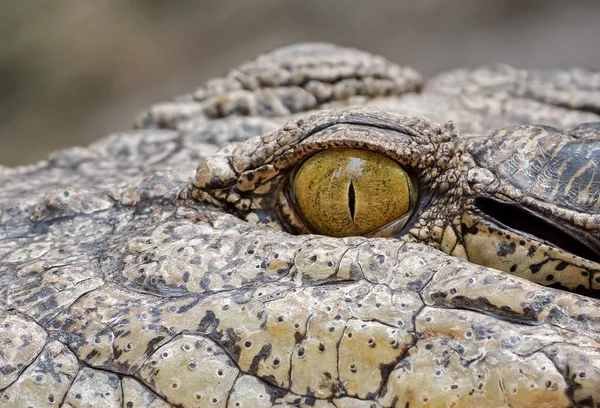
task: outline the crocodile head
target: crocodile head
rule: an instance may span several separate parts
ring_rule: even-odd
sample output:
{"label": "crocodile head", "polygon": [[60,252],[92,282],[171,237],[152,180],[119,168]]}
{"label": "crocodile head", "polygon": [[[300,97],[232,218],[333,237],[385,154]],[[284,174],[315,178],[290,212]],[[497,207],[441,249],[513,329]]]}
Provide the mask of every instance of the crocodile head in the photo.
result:
{"label": "crocodile head", "polygon": [[[529,231],[519,223],[507,223],[495,206],[519,205],[520,219],[535,211],[594,250],[593,218],[596,187],[572,183],[568,190],[544,190],[508,165],[507,156],[530,152],[521,168],[539,172],[535,156],[566,157],[562,174],[575,181],[588,177],[585,165],[572,172],[579,139],[591,141],[584,150],[593,158],[594,126],[584,126],[567,133],[533,126],[501,130],[488,141],[471,137],[513,124],[543,123],[563,129],[598,120],[598,74],[581,70],[525,71],[503,66],[451,71],[424,82],[415,71],[363,52],[322,44],[292,46],[258,57],[190,94],[153,106],[137,123],[142,129],[116,133],[88,147],[62,150],[37,165],[0,170],[0,405],[22,407],[45,405],[123,407],[317,407],[596,406],[600,400],[600,300],[546,287],[466,260],[486,242],[493,260],[499,251],[511,256],[512,240],[505,234],[494,244],[492,229],[518,230],[529,247],[552,247],[566,260],[573,249],[538,226]],[[198,161],[212,155],[199,166],[191,196],[207,202],[185,199]],[[543,144],[554,137],[564,142],[557,151]],[[339,160],[347,162],[340,176],[331,180]],[[326,198],[325,206],[311,208],[312,200]],[[450,119],[457,121],[461,136],[454,125],[436,126]],[[312,187],[313,179],[326,180],[314,191]],[[345,229],[331,229],[345,219]],[[569,186],[559,176],[557,186]],[[329,180],[336,185],[327,195]]]}
{"label": "crocodile head", "polygon": [[[489,137],[462,139],[453,123],[440,126],[422,119],[407,117],[372,109],[360,108],[341,112],[325,111],[292,122],[266,135],[229,147],[199,165],[192,192],[193,197],[216,204],[253,223],[264,224],[296,234],[309,233],[341,237],[357,235],[388,237],[427,244],[454,256],[520,276],[539,283],[597,296],[600,288],[600,219],[598,199],[600,180],[600,164],[595,153],[600,147],[598,137],[581,137],[583,133],[597,130],[596,125],[583,125],[567,134],[547,126],[519,126],[500,129]],[[380,163],[380,156],[390,160],[392,164]],[[394,170],[406,175],[395,179]]]}

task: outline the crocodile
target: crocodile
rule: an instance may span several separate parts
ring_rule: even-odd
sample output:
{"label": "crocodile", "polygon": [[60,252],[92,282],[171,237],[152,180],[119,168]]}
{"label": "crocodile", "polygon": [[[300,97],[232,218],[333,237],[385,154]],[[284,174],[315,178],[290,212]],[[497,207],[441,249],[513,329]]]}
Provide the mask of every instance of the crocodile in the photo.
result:
{"label": "crocodile", "polygon": [[407,407],[482,406],[539,407],[598,406],[600,402],[599,189],[600,73],[584,70],[523,70],[504,65],[449,70],[426,81],[415,70],[362,51],[325,44],[297,44],[266,53],[174,100],[153,105],[137,119],[134,129],[107,136],[89,146],[64,149],[37,164],[0,170],[0,407],[196,407]]}

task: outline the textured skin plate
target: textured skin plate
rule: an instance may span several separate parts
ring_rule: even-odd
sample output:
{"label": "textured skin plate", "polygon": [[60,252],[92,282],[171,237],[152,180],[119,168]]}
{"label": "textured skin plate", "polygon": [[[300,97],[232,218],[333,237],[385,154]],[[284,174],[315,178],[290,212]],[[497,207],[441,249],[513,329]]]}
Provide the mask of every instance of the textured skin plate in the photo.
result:
{"label": "textured skin plate", "polygon": [[[523,127],[506,128],[495,133],[485,142],[473,150],[475,160],[481,165],[492,170],[501,177],[509,180],[516,187],[527,192],[538,200],[560,202],[565,209],[578,210],[597,215],[600,209],[600,133],[580,139],[552,128],[539,126],[534,130]],[[528,138],[523,137],[526,131]]]}

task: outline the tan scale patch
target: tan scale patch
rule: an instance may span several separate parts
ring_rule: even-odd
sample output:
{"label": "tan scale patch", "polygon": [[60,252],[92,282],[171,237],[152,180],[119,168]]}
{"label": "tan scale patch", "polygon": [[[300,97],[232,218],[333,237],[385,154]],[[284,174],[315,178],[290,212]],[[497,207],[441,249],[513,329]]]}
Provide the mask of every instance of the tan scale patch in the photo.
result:
{"label": "tan scale patch", "polygon": [[[325,237],[319,237],[307,241],[296,250],[295,265],[298,274],[304,282],[319,281],[332,278],[340,272],[340,265],[345,253],[348,251],[348,246],[344,242],[337,239]],[[341,268],[342,276],[347,276],[350,274],[347,269]],[[363,240],[359,238],[354,238],[351,242],[359,243]]]}
{"label": "tan scale patch", "polygon": [[304,291],[291,293],[284,297],[264,304],[265,316],[265,324],[253,332],[240,333],[237,345],[241,348],[240,358],[237,363],[242,371],[256,375],[263,378],[268,378],[278,386],[286,389],[290,387],[289,376],[291,365],[291,358],[297,339],[305,335],[311,300]]}
{"label": "tan scale patch", "polygon": [[[500,327],[494,327],[496,321],[486,316],[473,313],[426,308],[417,318],[417,333],[423,333],[425,337],[409,350],[409,354],[391,374],[387,385],[379,401],[384,406],[391,406],[393,401],[396,406],[427,407],[471,407],[478,406],[543,407],[570,407],[567,383],[547,356],[539,352],[530,353],[521,357],[504,345],[519,330],[511,331],[511,323],[502,322]],[[470,349],[463,346],[475,343]],[[464,333],[456,338],[455,333]]]}
{"label": "tan scale patch", "polygon": [[582,406],[587,405],[590,397],[595,401],[600,400],[600,389],[597,385],[600,380],[600,353],[596,344],[591,347],[584,347],[578,344],[569,344],[562,347],[551,345],[544,349],[547,355],[552,356],[558,368],[564,372],[569,373],[569,378],[573,385],[573,397],[574,401],[581,403]]}
{"label": "tan scale patch", "polygon": [[399,247],[398,242],[394,242],[383,238],[373,238],[358,247],[358,256],[357,261],[360,266],[366,280],[375,283],[389,283],[394,276],[390,271],[390,267],[396,263]]}
{"label": "tan scale patch", "polygon": [[171,405],[151,391],[145,386],[136,380],[130,377],[123,377],[121,381],[123,392],[123,407],[130,408],[171,408]]}
{"label": "tan scale patch", "polygon": [[[483,267],[475,270],[462,266],[470,265],[465,261],[456,258],[439,269],[436,274],[436,280],[431,282],[423,292],[423,296],[426,304],[432,304],[441,303],[455,306],[456,302],[469,301],[472,308],[481,307],[488,307],[509,312],[513,314],[522,316],[530,311],[530,305],[521,300],[527,298],[537,287],[533,284],[529,285],[527,282],[498,271],[496,274],[490,273],[494,270],[489,270]],[[539,315],[534,315],[530,318],[541,319]],[[441,293],[446,296],[440,299]],[[486,302],[481,305],[475,302]]]}
{"label": "tan scale patch", "polygon": [[408,345],[412,343],[412,336],[403,330],[387,326],[377,322],[365,322],[354,319],[347,321],[346,329],[339,346],[339,361],[340,377],[349,396],[354,396],[363,399],[378,392],[384,383],[383,370],[386,366],[394,367],[406,351]]}
{"label": "tan scale patch", "polygon": [[[171,332],[176,333],[186,331],[193,331],[203,334],[221,333],[225,339],[227,329],[233,329],[232,334],[236,336],[245,336],[249,333],[253,333],[260,330],[265,323],[265,306],[259,301],[251,299],[244,301],[235,301],[229,293],[218,293],[197,303],[192,299],[185,298],[171,301],[164,304],[159,311],[159,316],[153,323],[159,323]],[[184,309],[184,314],[179,310]]]}
{"label": "tan scale patch", "polygon": [[[154,318],[148,311],[148,302],[143,302],[144,298],[136,293],[126,294],[118,288],[107,286],[81,298],[70,308],[68,314],[61,314],[56,319],[57,325],[64,326],[66,331],[77,338],[77,342],[73,346],[79,358],[91,365],[99,366],[116,361],[132,370],[138,369],[145,358],[146,345],[152,340],[156,348],[170,337],[166,329],[155,325]],[[123,310],[127,310],[132,315],[124,315]]]}
{"label": "tan scale patch", "polygon": [[63,399],[79,370],[79,363],[75,355],[64,345],[56,341],[49,341],[36,361],[24,370],[17,380],[6,389],[0,393],[0,406],[18,408],[30,406],[34,407],[57,406]]}
{"label": "tan scale patch", "polygon": [[242,374],[237,379],[233,387],[228,400],[228,407],[243,408],[269,408],[273,406],[270,400],[270,395],[264,383],[255,377]]}
{"label": "tan scale patch", "polygon": [[[67,307],[77,298],[103,285],[105,281],[96,277],[93,270],[89,266],[63,265],[51,268],[42,261],[33,263],[22,269],[18,270],[18,276],[22,276],[21,281],[9,283],[8,301],[14,305],[16,309],[38,320],[50,318],[57,311]],[[50,299],[55,306],[51,308],[46,307]]]}
{"label": "tan scale patch", "polygon": [[389,267],[387,274],[389,277],[389,287],[396,291],[420,291],[430,280],[438,269],[443,265],[447,264],[451,260],[442,258],[438,252],[433,252],[420,245],[411,243],[406,243],[398,253],[396,260],[391,261]]}
{"label": "tan scale patch", "polygon": [[0,377],[0,389],[4,389],[14,382],[22,371],[35,359],[47,340],[47,334],[41,327],[32,321],[24,318],[16,314],[2,314],[0,318],[0,366],[2,370]]}
{"label": "tan scale patch", "polygon": [[35,242],[27,245],[23,245],[8,252],[7,256],[3,258],[3,262],[10,263],[23,263],[39,259],[48,254],[52,247],[52,242]]}
{"label": "tan scale patch", "polygon": [[370,321],[374,320],[393,327],[401,328],[405,330],[413,330],[413,324],[412,319],[417,311],[423,306],[421,299],[417,293],[408,291],[393,290],[386,285],[381,284],[373,285],[364,282],[360,282],[348,291],[350,297],[357,300],[354,302],[348,302],[346,305],[354,317],[364,321]]}
{"label": "tan scale patch", "polygon": [[143,365],[138,375],[145,382],[152,385],[152,387],[158,394],[163,396],[172,404],[186,406],[203,406],[226,407],[228,396],[237,377],[239,370],[220,347],[211,340],[197,336],[183,335],[175,338],[170,342],[157,350]]}
{"label": "tan scale patch", "polygon": [[318,398],[330,398],[340,389],[338,367],[338,345],[346,327],[346,321],[351,315],[346,311],[340,309],[339,299],[336,303],[325,308],[321,307],[313,315],[308,322],[307,330],[303,339],[297,343],[291,361],[292,368],[291,377],[291,391],[300,394],[308,393]]}
{"label": "tan scale patch", "polygon": [[67,408],[93,408],[101,406],[108,408],[118,408],[122,407],[123,399],[123,394],[121,384],[121,379],[116,374],[92,369],[85,367],[80,370],[71,387],[62,405]]}
{"label": "tan scale patch", "polygon": [[[239,177],[237,185],[239,190],[243,192],[252,191],[257,194],[264,194],[255,190],[258,187],[270,184],[266,182],[268,182],[279,174],[279,170],[274,167],[273,165],[269,164],[270,165],[265,165],[254,170],[244,173]],[[268,188],[263,192],[267,192],[270,190]],[[257,183],[261,183],[258,186]]]}
{"label": "tan scale patch", "polygon": [[[147,285],[152,287],[154,282],[160,281],[164,284],[182,288],[191,293],[201,293],[212,290],[218,290],[225,286],[238,287],[262,274],[267,281],[274,281],[288,273],[293,261],[293,253],[290,246],[281,245],[256,231],[249,232],[243,241],[238,240],[239,232],[233,231],[216,236],[212,234],[213,229],[206,223],[168,222],[153,232],[150,238],[154,245],[150,247],[133,240],[127,245],[130,253],[125,259],[125,266],[122,275],[129,282],[138,282],[142,278]],[[182,237],[189,236],[198,238],[184,239],[172,239],[173,236]],[[146,242],[149,237],[143,237],[138,240]]]}

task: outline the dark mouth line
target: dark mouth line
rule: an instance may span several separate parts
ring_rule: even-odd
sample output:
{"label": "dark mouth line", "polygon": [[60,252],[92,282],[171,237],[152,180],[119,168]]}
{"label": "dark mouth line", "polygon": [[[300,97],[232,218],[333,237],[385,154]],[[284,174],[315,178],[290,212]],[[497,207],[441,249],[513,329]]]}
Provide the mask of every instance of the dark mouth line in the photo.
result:
{"label": "dark mouth line", "polygon": [[485,214],[492,218],[502,226],[517,232],[519,232],[579,257],[598,263],[600,263],[600,250],[594,242],[590,242],[583,237],[570,230],[539,215],[524,207],[520,204],[504,202],[493,198],[480,197],[475,200],[476,207]]}

